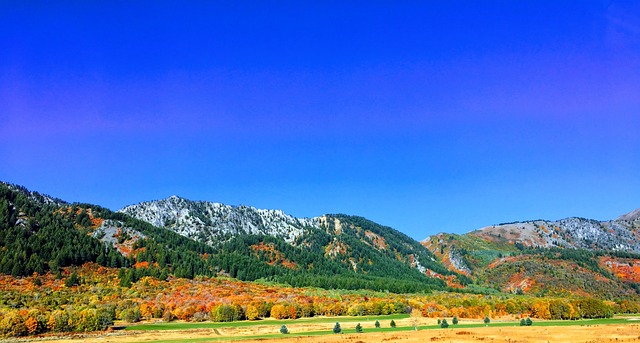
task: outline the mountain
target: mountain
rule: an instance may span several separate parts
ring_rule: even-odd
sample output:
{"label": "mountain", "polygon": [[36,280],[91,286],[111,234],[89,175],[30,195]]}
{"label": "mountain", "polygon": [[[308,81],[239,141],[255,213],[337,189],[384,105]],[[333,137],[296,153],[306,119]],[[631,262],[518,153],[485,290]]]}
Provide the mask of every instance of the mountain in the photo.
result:
{"label": "mountain", "polygon": [[328,214],[312,218],[296,218],[278,210],[262,210],[247,206],[233,206],[202,201],[193,201],[175,196],[128,206],[117,212],[93,204],[71,203],[6,183],[0,183],[0,274],[23,276],[48,272],[60,273],[63,267],[80,265],[91,262],[108,267],[121,268],[120,283],[125,286],[146,275],[165,280],[169,276],[191,278],[198,276],[228,276],[247,281],[259,280],[324,288],[387,290],[398,293],[461,289],[466,292],[497,293],[522,293],[537,296],[585,296],[621,299],[640,295],[640,257],[639,253],[640,210],[636,210],[609,221],[569,218],[556,221],[537,220],[488,226],[463,235],[441,233],[419,242],[393,229],[360,217],[341,214]]}
{"label": "mountain", "polygon": [[125,207],[118,211],[149,223],[155,226],[169,229],[187,237],[203,242],[212,246],[225,241],[236,235],[245,234],[268,235],[283,239],[290,244],[303,234],[309,227],[317,227],[317,219],[298,219],[286,214],[280,210],[262,210],[246,206],[234,206],[202,201],[191,201],[174,195],[169,198],[157,201],[151,201]]}
{"label": "mountain", "polygon": [[413,239],[391,228],[380,225],[360,217],[343,215],[326,215],[313,218],[296,218],[278,210],[264,210],[246,206],[233,206],[203,201],[193,201],[174,196],[167,199],[145,202],[123,208],[119,212],[206,244],[219,251],[230,251],[248,256],[255,256],[272,266],[288,268],[301,273],[326,274],[325,270],[332,270],[340,274],[348,273],[361,276],[388,277],[392,276],[400,280],[407,279],[427,281],[426,275],[448,280],[450,284],[461,282],[455,272],[449,271],[426,249]]}
{"label": "mountain", "polygon": [[258,210],[254,208],[190,201],[175,196],[161,201],[141,203],[116,213],[96,205],[66,202],[29,191],[23,187],[2,183],[0,187],[0,273],[23,276],[50,271],[57,273],[63,267],[93,262],[110,267],[127,268],[121,279],[125,285],[146,275],[164,278],[171,274],[177,277],[213,276],[222,275],[250,281],[261,279],[299,286],[311,286],[327,288],[388,290],[394,292],[415,292],[446,288],[446,282],[458,282],[456,273],[448,270],[434,258],[430,251],[400,232],[359,217],[340,215],[328,215],[311,219],[297,219],[276,210]]}
{"label": "mountain", "polygon": [[564,295],[570,294],[624,296],[640,288],[639,279],[632,278],[636,264],[640,269],[640,210],[635,210],[614,220],[600,221],[574,217],[555,221],[537,220],[502,224],[485,227],[462,235],[440,233],[420,242],[436,255],[449,269],[469,276],[476,284],[506,292],[519,292],[543,295],[549,294]]}

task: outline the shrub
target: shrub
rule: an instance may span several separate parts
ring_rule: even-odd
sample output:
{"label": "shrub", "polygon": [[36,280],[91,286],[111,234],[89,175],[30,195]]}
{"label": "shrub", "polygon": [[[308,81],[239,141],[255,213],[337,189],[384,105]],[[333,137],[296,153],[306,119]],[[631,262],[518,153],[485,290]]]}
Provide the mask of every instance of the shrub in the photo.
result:
{"label": "shrub", "polygon": [[390,325],[391,328],[396,328],[396,324],[394,320],[391,320]]}
{"label": "shrub", "polygon": [[288,327],[287,329],[286,325],[283,324],[280,329],[280,333],[283,334],[289,334]]}
{"label": "shrub", "polygon": [[452,320],[452,324],[455,325],[457,325],[459,321],[457,316],[454,316]]}
{"label": "shrub", "polygon": [[360,323],[358,323],[355,328],[356,332],[358,333],[362,333],[363,331],[362,327]]}
{"label": "shrub", "polygon": [[129,323],[134,323],[140,321],[141,317],[141,313],[139,308],[135,307],[134,308],[126,309],[121,312],[121,319]]}
{"label": "shrub", "polygon": [[523,318],[521,318],[520,321],[520,326],[526,326],[526,320]]}
{"label": "shrub", "polygon": [[333,332],[336,334],[341,333],[342,329],[341,331],[341,327],[339,323],[340,322],[336,322],[335,327],[334,325]]}
{"label": "shrub", "polygon": [[532,321],[530,318],[527,318],[525,324],[526,322],[526,326],[531,326],[533,322]]}
{"label": "shrub", "polygon": [[375,328],[380,328],[380,323],[377,319],[375,323]]}
{"label": "shrub", "polygon": [[485,316],[484,320],[483,320],[486,326],[487,325],[490,323],[490,318],[487,316]]}

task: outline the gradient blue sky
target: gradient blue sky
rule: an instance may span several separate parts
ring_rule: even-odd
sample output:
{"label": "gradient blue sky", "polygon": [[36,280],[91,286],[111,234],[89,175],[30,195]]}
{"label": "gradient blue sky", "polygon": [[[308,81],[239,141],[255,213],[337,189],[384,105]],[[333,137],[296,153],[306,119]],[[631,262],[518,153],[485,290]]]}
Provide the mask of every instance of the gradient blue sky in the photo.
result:
{"label": "gradient blue sky", "polygon": [[338,1],[202,2],[60,1],[0,1],[0,179],[71,201],[95,203],[116,210],[128,204],[178,195],[188,198],[274,209],[305,217],[335,212],[360,215],[402,231],[417,239],[442,231],[461,233],[496,223],[537,218],[558,219],[573,215],[606,220],[640,207],[640,5],[633,1]]}

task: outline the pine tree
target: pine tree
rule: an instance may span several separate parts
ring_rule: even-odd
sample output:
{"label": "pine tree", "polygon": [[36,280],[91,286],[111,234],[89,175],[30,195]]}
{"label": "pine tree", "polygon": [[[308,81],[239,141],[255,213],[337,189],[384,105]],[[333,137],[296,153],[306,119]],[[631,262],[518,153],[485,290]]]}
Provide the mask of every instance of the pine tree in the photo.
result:
{"label": "pine tree", "polygon": [[457,316],[454,316],[452,320],[452,324],[455,325],[457,325],[459,321]]}
{"label": "pine tree", "polygon": [[380,323],[377,319],[375,323],[375,328],[380,328]]}
{"label": "pine tree", "polygon": [[533,322],[532,321],[530,318],[527,318],[526,321],[526,326],[531,326]]}
{"label": "pine tree", "polygon": [[358,333],[362,333],[363,331],[362,327],[360,323],[358,323],[355,328],[356,332]]}
{"label": "pine tree", "polygon": [[485,325],[488,325],[490,322],[490,318],[487,316],[485,316],[484,321]]}
{"label": "pine tree", "polygon": [[341,331],[341,327],[339,323],[340,322],[336,322],[335,327],[334,325],[333,332],[336,334],[341,333],[342,329]]}
{"label": "pine tree", "polygon": [[526,326],[526,320],[523,318],[521,318],[520,321],[520,326]]}
{"label": "pine tree", "polygon": [[443,319],[440,325],[441,328],[448,328],[449,326],[449,325],[446,319]]}
{"label": "pine tree", "polygon": [[391,328],[396,328],[396,324],[394,320],[391,320],[390,325]]}
{"label": "pine tree", "polygon": [[280,329],[280,333],[283,334],[289,334],[288,327],[287,329],[286,325],[283,324]]}

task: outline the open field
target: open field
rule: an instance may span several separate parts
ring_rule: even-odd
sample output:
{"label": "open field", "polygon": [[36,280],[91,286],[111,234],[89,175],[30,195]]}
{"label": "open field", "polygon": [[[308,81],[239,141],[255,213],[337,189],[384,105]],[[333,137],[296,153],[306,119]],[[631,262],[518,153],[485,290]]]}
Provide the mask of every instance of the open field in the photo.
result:
{"label": "open field", "polygon": [[[486,326],[479,320],[463,320],[460,324],[444,329],[439,328],[435,320],[427,318],[414,318],[397,316],[362,317],[316,318],[297,320],[268,320],[252,322],[216,323],[167,323],[135,325],[123,330],[100,335],[88,335],[74,338],[66,337],[58,339],[48,336],[47,341],[58,343],[86,343],[90,342],[119,343],[139,343],[143,342],[164,343],[239,342],[298,342],[302,343],[321,342],[333,343],[344,342],[362,343],[367,342],[493,342],[524,343],[563,342],[605,343],[612,342],[640,342],[640,321],[638,317],[624,317],[609,319],[570,321],[535,321],[532,327],[521,327],[514,320],[496,321]],[[343,334],[335,335],[331,331],[337,320],[341,323]],[[291,334],[283,335],[278,332],[282,324],[286,324]],[[356,333],[354,328],[357,323],[361,323],[364,333]],[[397,328],[390,328],[389,323],[392,318],[397,324]],[[377,329],[373,326],[376,320],[380,320],[381,328]],[[419,328],[416,332],[414,324]]]}

